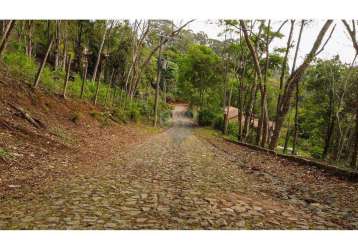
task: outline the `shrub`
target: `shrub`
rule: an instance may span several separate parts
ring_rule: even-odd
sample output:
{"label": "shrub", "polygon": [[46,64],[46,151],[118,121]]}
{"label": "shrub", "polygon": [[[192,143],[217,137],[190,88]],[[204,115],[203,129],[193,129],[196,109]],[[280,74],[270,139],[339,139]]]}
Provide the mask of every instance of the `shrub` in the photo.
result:
{"label": "shrub", "polygon": [[130,120],[135,122],[139,121],[141,114],[141,110],[140,105],[136,104],[138,103],[132,102],[127,108],[126,112],[128,113],[128,116]]}
{"label": "shrub", "polygon": [[218,116],[218,114],[215,118],[214,123],[214,128],[218,130],[223,130],[224,128],[224,120],[222,116]]}
{"label": "shrub", "polygon": [[309,150],[312,157],[318,159],[320,159],[322,156],[322,148],[319,146],[311,146],[310,150]]}
{"label": "shrub", "polygon": [[198,114],[198,124],[201,126],[209,126],[213,125],[214,121],[215,117],[216,119],[216,114],[210,110],[206,109],[202,109],[204,110],[200,110]]}
{"label": "shrub", "polygon": [[238,123],[234,122],[229,122],[228,127],[228,134],[230,135],[237,136],[239,128]]}

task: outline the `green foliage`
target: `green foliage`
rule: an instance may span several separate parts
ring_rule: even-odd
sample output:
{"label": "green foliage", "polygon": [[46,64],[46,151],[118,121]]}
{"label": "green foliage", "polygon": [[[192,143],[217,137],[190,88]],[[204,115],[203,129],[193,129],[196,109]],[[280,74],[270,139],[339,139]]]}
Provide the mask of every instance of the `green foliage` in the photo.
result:
{"label": "green foliage", "polygon": [[211,110],[207,109],[203,109],[198,112],[198,124],[201,126],[212,126],[217,116],[218,115]]}
{"label": "green foliage", "polygon": [[180,70],[179,79],[179,92],[194,104],[203,105],[205,97],[205,91],[215,86],[222,82],[222,72],[221,68],[222,66],[220,58],[214,51],[206,46],[200,45],[194,45],[189,48],[187,53],[180,58],[179,63],[179,72]]}
{"label": "green foliage", "polygon": [[37,71],[37,67],[38,67],[34,59],[27,57],[23,52],[17,51],[13,51],[15,52],[9,52],[5,53],[3,59],[8,68],[10,72],[25,79],[30,81],[33,80],[35,72]]}
{"label": "green foliage", "polygon": [[9,152],[5,149],[1,147],[0,148],[0,157],[4,159],[11,157],[10,156]]}

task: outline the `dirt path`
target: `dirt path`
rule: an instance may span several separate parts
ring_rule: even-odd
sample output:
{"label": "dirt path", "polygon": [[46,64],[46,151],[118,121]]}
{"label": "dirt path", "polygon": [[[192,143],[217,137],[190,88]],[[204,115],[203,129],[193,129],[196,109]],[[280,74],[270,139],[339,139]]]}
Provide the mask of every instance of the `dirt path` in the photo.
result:
{"label": "dirt path", "polygon": [[[21,198],[10,197],[1,200],[0,217],[0,229],[18,228],[31,229],[88,229],[204,229],[214,228],[243,229],[277,229],[294,228],[298,229],[351,228],[358,228],[358,218],[356,210],[341,211],[336,207],[318,203],[307,204],[298,198],[294,199],[284,199],[264,190],[275,188],[281,191],[284,184],[277,178],[271,177],[270,182],[262,183],[262,177],[269,174],[258,171],[252,173],[235,158],[195,135],[191,120],[184,117],[185,107],[178,105],[173,114],[173,127],[141,144],[133,146],[129,151],[123,152],[112,162],[95,167],[90,172],[56,180],[51,186],[40,191],[32,192],[28,189],[28,194]],[[357,186],[347,183],[356,194]]]}

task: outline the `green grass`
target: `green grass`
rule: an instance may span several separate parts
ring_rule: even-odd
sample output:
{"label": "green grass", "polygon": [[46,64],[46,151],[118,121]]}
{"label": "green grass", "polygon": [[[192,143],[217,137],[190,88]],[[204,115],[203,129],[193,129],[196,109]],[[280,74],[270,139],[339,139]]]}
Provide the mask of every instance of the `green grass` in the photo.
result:
{"label": "green grass", "polygon": [[[24,53],[17,51],[10,51],[5,54],[3,59],[10,73],[20,78],[25,80],[28,84],[32,84],[33,82],[39,66],[37,62],[32,58],[27,57]],[[57,93],[62,93],[65,76],[65,72],[62,70],[58,70],[54,71],[49,66],[45,66],[40,79],[40,86],[52,92]],[[69,82],[67,90],[67,96],[72,97],[80,97],[80,93],[82,82],[81,77],[77,74],[72,74],[74,80]],[[83,98],[86,100],[93,100],[95,95],[96,87],[97,82],[86,81],[85,85]],[[109,89],[109,85],[102,82],[100,82],[98,97],[98,103],[104,104],[107,93]]]}
{"label": "green grass", "polygon": [[4,159],[9,158],[10,157],[10,153],[5,149],[1,147],[0,148],[0,157]]}

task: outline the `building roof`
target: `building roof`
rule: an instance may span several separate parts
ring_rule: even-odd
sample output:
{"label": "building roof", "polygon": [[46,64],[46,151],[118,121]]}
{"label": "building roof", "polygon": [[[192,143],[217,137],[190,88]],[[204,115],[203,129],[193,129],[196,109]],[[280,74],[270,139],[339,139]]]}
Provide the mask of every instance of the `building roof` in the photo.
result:
{"label": "building roof", "polygon": [[[228,116],[229,120],[237,120],[239,113],[238,108],[231,106],[225,108],[225,112],[229,111]],[[258,126],[258,121],[259,119],[255,117],[253,120],[254,126],[255,127],[257,128]],[[269,121],[269,127],[273,127],[274,123],[275,122]],[[244,113],[242,117],[242,122],[244,122],[245,118],[245,117]]]}

